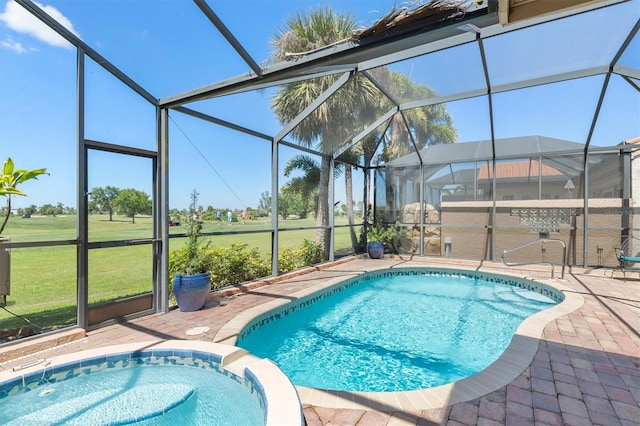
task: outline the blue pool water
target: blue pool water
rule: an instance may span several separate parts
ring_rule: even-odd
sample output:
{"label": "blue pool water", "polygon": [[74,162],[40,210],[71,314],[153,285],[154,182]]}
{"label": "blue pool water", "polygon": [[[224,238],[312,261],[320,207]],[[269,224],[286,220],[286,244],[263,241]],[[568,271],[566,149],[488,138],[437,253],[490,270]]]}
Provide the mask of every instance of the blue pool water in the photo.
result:
{"label": "blue pool water", "polygon": [[537,292],[509,284],[507,280],[480,277],[465,273],[446,273],[396,270],[391,276],[375,275],[332,291],[329,297],[312,297],[313,303],[302,303],[302,307],[278,312],[275,319],[259,326],[250,325],[249,331],[242,333],[237,345],[260,357],[272,359],[296,385],[335,390],[380,392],[422,389],[449,383],[474,374],[487,367],[503,353],[520,323],[527,317],[556,303],[553,299]]}
{"label": "blue pool water", "polygon": [[264,413],[259,403],[245,387],[231,378],[215,371],[187,365],[150,365],[134,362],[123,368],[96,369],[93,365],[91,374],[82,374],[83,367],[68,370],[65,378],[44,381],[25,392],[19,389],[3,390],[4,397],[0,398],[0,425],[119,425],[123,424],[162,425],[190,424],[195,425],[264,425]]}

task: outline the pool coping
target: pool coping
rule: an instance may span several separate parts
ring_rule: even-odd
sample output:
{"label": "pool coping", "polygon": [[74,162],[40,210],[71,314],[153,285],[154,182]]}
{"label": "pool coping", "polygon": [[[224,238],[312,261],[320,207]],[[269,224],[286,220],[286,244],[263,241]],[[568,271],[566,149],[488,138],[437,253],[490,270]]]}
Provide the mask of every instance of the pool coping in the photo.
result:
{"label": "pool coping", "polygon": [[145,351],[157,351],[161,353],[172,350],[178,352],[190,351],[206,353],[213,357],[220,360],[220,368],[240,378],[249,380],[263,398],[265,413],[265,425],[271,426],[284,425],[305,425],[301,403],[295,388],[286,375],[270,360],[256,357],[250,354],[245,350],[234,346],[195,340],[166,340],[129,343],[86,350],[39,360],[37,364],[27,364],[23,366],[16,366],[11,370],[0,372],[0,385],[24,377],[56,370],[61,367],[72,366],[83,361],[129,353]]}
{"label": "pool coping", "polygon": [[[296,386],[300,399],[304,405],[341,409],[372,409],[382,411],[399,411],[435,409],[481,397],[511,383],[530,365],[538,349],[539,341],[545,327],[552,321],[577,309],[583,305],[584,301],[583,297],[557,279],[542,279],[504,271],[486,271],[458,264],[451,266],[440,264],[430,265],[420,262],[404,261],[401,268],[432,268],[461,271],[470,273],[496,275],[530,281],[555,289],[564,296],[564,300],[557,305],[535,314],[523,321],[516,331],[508,347],[498,359],[482,371],[461,380],[432,388],[399,392],[379,392],[335,391]],[[273,300],[243,311],[221,328],[214,338],[214,342],[234,346],[242,330],[256,318],[282,306],[363,274],[384,269],[394,269],[388,262],[377,262],[366,271],[346,272],[339,277],[331,278],[292,294],[290,300]]]}

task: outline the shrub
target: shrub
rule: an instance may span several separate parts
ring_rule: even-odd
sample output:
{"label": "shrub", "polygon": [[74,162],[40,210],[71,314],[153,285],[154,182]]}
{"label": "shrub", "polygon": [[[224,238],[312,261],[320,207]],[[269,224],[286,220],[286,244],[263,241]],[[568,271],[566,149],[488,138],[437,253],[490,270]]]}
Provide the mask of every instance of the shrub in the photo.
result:
{"label": "shrub", "polygon": [[323,252],[322,247],[319,243],[311,241],[304,239],[303,243],[301,248],[303,252],[303,257],[305,262],[305,266],[307,266],[319,263],[323,260]]}
{"label": "shrub", "polygon": [[216,218],[215,212],[214,212],[210,211],[212,212],[207,212],[203,213],[202,218],[204,221],[208,221],[213,222]]}
{"label": "shrub", "polygon": [[270,275],[270,263],[261,257],[256,247],[248,250],[246,244],[235,243],[231,247],[227,248],[217,247],[208,249],[207,256],[211,256],[211,266],[210,271],[212,283],[212,288],[218,288],[243,282]]}
{"label": "shrub", "polygon": [[391,228],[394,229],[393,235],[387,245],[390,252],[396,254],[402,253],[406,253],[410,252],[412,246],[410,237],[409,233],[406,228],[401,226],[397,223]]}
{"label": "shrub", "polygon": [[[270,260],[261,257],[257,248],[248,249],[246,244],[236,243],[229,247],[214,247],[207,245],[200,248],[197,253],[200,263],[207,264],[211,277],[212,289],[233,285],[263,277],[269,276],[271,272]],[[279,252],[279,272],[283,273],[321,262],[323,252],[319,243],[304,240],[302,246],[295,248],[285,248]],[[170,291],[172,292],[173,279],[176,272],[185,269],[187,246],[169,252],[169,265]]]}
{"label": "shrub", "polygon": [[283,273],[321,262],[323,253],[321,245],[319,243],[310,241],[305,239],[300,247],[295,248],[285,247],[279,251],[278,262],[278,267],[279,273]]}
{"label": "shrub", "polygon": [[379,222],[369,226],[367,232],[367,242],[379,242],[386,245],[394,238],[395,232],[394,227],[386,227]]}

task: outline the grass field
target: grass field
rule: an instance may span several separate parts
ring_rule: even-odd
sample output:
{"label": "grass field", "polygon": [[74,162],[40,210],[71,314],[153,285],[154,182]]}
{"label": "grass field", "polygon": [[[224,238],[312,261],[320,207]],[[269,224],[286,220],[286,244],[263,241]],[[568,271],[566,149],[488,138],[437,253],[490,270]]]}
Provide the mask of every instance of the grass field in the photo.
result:
{"label": "grass field", "polygon": [[[28,325],[19,315],[46,329],[73,324],[76,320],[77,254],[75,245],[11,249],[11,294],[7,298],[7,308],[0,311],[0,330],[6,330]],[[152,291],[152,250],[150,245],[135,245],[115,248],[89,250],[88,298],[91,305]],[[2,236],[10,237],[12,242],[55,241],[76,240],[76,216],[36,217],[28,219],[11,218]],[[271,218],[265,218],[242,223],[206,222],[203,227],[203,233],[227,233],[209,237],[215,246],[228,247],[235,243],[245,243],[249,248],[256,247],[261,255],[268,257],[271,251]],[[89,242],[152,238],[152,226],[150,217],[137,217],[134,224],[130,218],[114,217],[112,222],[106,215],[89,216]],[[287,231],[279,232],[279,247],[298,247],[304,239],[315,240],[315,230],[301,230],[296,228],[311,227],[315,225],[314,219],[279,221],[279,228]],[[352,247],[348,227],[336,228],[335,251]],[[171,238],[169,250],[181,247],[184,243],[184,238]],[[178,235],[186,231],[185,226],[170,228],[170,235]],[[336,225],[347,225],[346,217],[336,218]],[[246,231],[265,231],[246,234],[239,234]]]}

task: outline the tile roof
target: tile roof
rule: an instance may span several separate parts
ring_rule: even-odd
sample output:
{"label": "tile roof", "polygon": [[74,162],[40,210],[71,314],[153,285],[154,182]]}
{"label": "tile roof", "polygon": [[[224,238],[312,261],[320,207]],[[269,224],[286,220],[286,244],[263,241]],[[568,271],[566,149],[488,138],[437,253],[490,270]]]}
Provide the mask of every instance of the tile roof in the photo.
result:
{"label": "tile roof", "polygon": [[[533,177],[538,177],[540,170],[540,163],[535,160],[530,161],[508,162],[496,163],[496,178],[499,179]],[[563,176],[563,173],[552,167],[543,163],[541,168],[542,176]],[[484,164],[479,168],[478,175],[478,179],[488,179],[492,177],[492,169],[491,165]]]}

